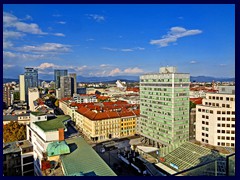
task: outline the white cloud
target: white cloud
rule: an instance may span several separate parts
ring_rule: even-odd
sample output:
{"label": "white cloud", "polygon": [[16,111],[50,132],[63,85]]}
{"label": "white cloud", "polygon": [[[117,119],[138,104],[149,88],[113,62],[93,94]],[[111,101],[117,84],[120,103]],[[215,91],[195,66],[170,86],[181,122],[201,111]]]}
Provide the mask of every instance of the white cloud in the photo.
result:
{"label": "white cloud", "polygon": [[13,15],[9,13],[5,12],[3,12],[3,25],[4,29],[7,28],[16,28],[16,30],[27,33],[34,34],[48,34],[44,32],[39,28],[39,26],[37,24],[33,23],[27,24],[29,23],[22,22],[20,19]]}
{"label": "white cloud", "polygon": [[110,65],[106,64],[101,64],[100,67],[108,67]]}
{"label": "white cloud", "polygon": [[52,63],[43,63],[38,66],[36,67],[39,69],[44,70],[42,69],[53,68],[58,68],[60,67]]}
{"label": "white cloud", "polygon": [[188,36],[196,35],[202,33],[202,31],[197,29],[193,30],[188,30],[182,27],[172,27],[168,33],[167,34],[167,35],[162,36],[162,38],[158,40],[152,40],[151,39],[150,44],[155,45],[157,45],[161,47],[165,47],[169,45],[169,43],[173,43],[177,41],[180,38]]}
{"label": "white cloud", "polygon": [[61,17],[63,15],[58,14],[54,14],[51,16],[56,17]]}
{"label": "white cloud", "polygon": [[56,23],[60,24],[66,24],[66,22],[64,21],[60,21]]}
{"label": "white cloud", "polygon": [[69,45],[67,45],[56,43],[44,43],[44,44],[37,46],[24,46],[20,48],[17,48],[21,51],[28,52],[38,53],[42,52],[53,53],[66,53],[70,51]]}
{"label": "white cloud", "polygon": [[3,38],[18,38],[24,36],[25,34],[20,32],[12,31],[5,30],[4,32],[3,30]]}
{"label": "white cloud", "polygon": [[27,20],[33,20],[33,19],[30,15],[26,15],[24,19]]}
{"label": "white cloud", "polygon": [[14,67],[16,66],[12,64],[3,64],[3,68],[6,69],[8,69]]}
{"label": "white cloud", "polygon": [[115,48],[104,47],[101,49],[112,51],[117,51],[117,49]]}
{"label": "white cloud", "polygon": [[6,41],[4,38],[3,40],[3,49],[7,49],[13,46],[13,43],[10,41]]}
{"label": "white cloud", "polygon": [[225,64],[220,64],[220,66],[228,66]]}
{"label": "white cloud", "polygon": [[137,47],[134,49],[139,50],[145,50],[145,48],[141,47]]}
{"label": "white cloud", "polygon": [[96,39],[90,38],[85,41],[94,41]]}
{"label": "white cloud", "polygon": [[92,19],[96,21],[96,22],[100,22],[105,20],[105,17],[101,15],[95,14],[86,14],[86,17],[87,15],[89,19]]}
{"label": "white cloud", "polygon": [[41,54],[29,54],[19,53],[15,53],[7,51],[3,51],[3,57],[7,59],[6,60],[10,59],[8,58],[13,59],[17,59],[23,61],[30,61],[37,60],[45,58],[48,58],[45,55]]}
{"label": "white cloud", "polygon": [[193,60],[189,62],[191,63],[189,64],[196,64],[198,62]]}
{"label": "white cloud", "polygon": [[121,70],[118,68],[116,68],[112,70],[109,74],[111,76],[121,73]]}
{"label": "white cloud", "polygon": [[52,35],[63,37],[64,37],[66,36],[62,33],[55,33]]}
{"label": "white cloud", "polygon": [[128,48],[124,48],[120,49],[107,47],[102,47],[102,49],[112,51],[116,51],[127,52],[131,52],[137,50],[145,50],[145,48],[141,47]]}
{"label": "white cloud", "polygon": [[181,16],[179,16],[178,19],[183,20],[181,19],[185,19]]}
{"label": "white cloud", "polygon": [[119,51],[127,52],[131,52],[135,50],[128,48],[130,49],[122,49]]}
{"label": "white cloud", "polygon": [[128,68],[124,70],[125,73],[132,74],[137,74],[145,72],[141,69],[137,67],[133,67],[135,68]]}

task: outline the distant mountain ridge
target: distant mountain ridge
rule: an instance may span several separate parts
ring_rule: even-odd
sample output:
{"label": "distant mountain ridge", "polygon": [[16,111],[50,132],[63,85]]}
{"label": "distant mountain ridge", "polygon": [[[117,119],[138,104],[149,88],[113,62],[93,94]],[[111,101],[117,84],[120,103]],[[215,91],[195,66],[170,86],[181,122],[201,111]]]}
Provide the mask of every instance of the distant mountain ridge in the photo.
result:
{"label": "distant mountain ridge", "polygon": [[[87,83],[87,82],[91,83],[102,82],[113,82],[119,80],[129,82],[139,82],[139,76],[116,76],[98,77],[89,77],[77,76],[77,82],[83,82]],[[219,82],[231,81],[235,81],[235,78],[223,78],[225,77],[220,78],[207,76],[190,76],[190,81],[193,82],[209,82],[216,81],[214,82],[221,81]],[[19,79],[7,78],[3,78],[3,83],[11,82],[14,81],[18,83],[19,81]],[[44,81],[48,82],[52,81],[50,78],[49,79],[43,80],[40,79],[40,81]]]}

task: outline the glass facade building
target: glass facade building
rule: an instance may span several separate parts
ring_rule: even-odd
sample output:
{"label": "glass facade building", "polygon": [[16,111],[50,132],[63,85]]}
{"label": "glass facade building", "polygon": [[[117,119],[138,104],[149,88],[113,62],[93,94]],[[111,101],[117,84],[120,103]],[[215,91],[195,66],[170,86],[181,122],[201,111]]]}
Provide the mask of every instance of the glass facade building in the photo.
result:
{"label": "glass facade building", "polygon": [[162,147],[179,143],[189,140],[189,95],[190,75],[187,73],[177,73],[175,67],[161,67],[159,73],[153,74],[148,74],[140,76],[140,120],[138,124],[138,130],[141,135],[145,137],[146,142],[156,147]]}
{"label": "glass facade building", "polygon": [[60,77],[63,76],[67,76],[68,74],[68,70],[54,70],[54,77],[55,85],[56,89],[60,88]]}

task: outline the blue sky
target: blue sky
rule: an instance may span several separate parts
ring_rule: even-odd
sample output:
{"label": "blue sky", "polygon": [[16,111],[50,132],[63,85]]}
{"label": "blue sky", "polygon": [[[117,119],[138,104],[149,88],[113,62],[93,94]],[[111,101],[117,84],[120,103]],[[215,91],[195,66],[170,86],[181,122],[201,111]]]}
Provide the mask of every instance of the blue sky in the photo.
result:
{"label": "blue sky", "polygon": [[158,4],[152,5],[148,4],[142,5],[85,5],[81,4],[49,5],[26,5],[28,4],[8,5],[3,5],[3,76],[6,78],[18,78],[18,75],[24,72],[24,66],[35,67],[39,69],[39,77],[53,79],[53,69],[68,69],[69,72],[75,72],[79,75],[84,76],[97,76],[140,75],[146,73],[158,72],[160,66],[177,66],[179,72],[189,73],[193,76],[201,75],[219,77],[235,77],[235,30],[234,5],[200,4],[202,5],[171,5]]}

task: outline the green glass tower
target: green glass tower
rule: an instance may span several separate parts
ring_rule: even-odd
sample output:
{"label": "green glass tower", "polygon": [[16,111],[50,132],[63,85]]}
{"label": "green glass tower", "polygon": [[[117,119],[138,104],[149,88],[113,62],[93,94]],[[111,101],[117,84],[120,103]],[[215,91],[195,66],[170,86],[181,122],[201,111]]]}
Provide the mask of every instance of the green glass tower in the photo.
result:
{"label": "green glass tower", "polygon": [[176,67],[161,67],[159,73],[151,74],[147,74],[140,76],[140,120],[138,124],[138,130],[141,135],[145,137],[145,141],[152,145],[156,147],[163,147],[177,143],[186,142],[189,138],[189,93],[190,77],[189,73],[176,73]]}

